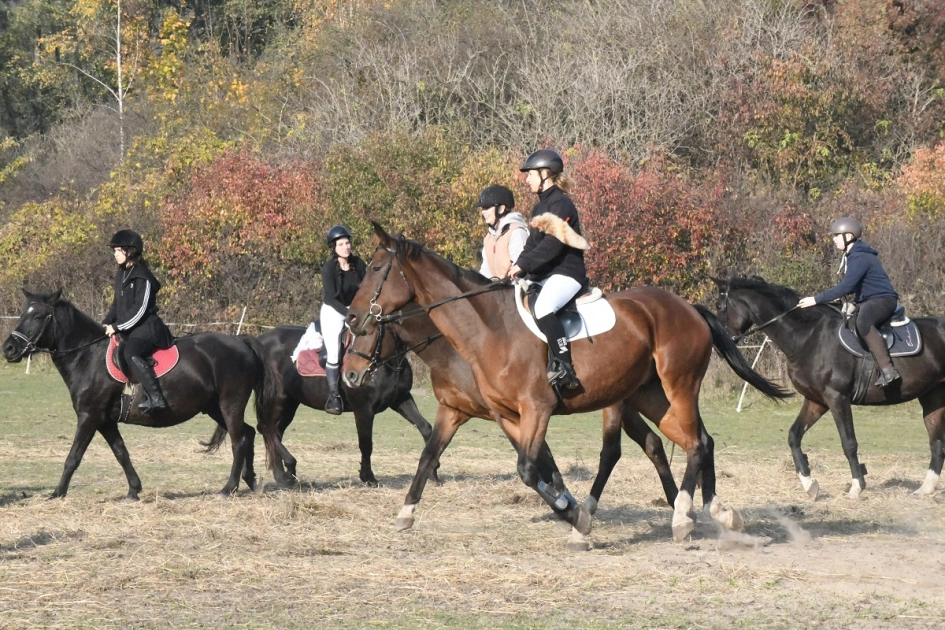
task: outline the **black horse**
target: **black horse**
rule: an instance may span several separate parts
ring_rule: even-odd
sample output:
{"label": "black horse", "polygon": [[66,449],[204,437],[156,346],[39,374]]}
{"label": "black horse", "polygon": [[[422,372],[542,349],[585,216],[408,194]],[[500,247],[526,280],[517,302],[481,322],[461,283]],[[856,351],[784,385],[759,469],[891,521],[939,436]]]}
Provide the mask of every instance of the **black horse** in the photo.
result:
{"label": "black horse", "polygon": [[240,475],[251,489],[258,490],[253,460],[255,430],[244,422],[244,412],[251,394],[255,392],[256,411],[259,415],[275,394],[275,375],[263,360],[261,346],[255,338],[214,333],[202,333],[180,338],[176,342],[180,355],[179,365],[160,379],[169,408],[144,415],[136,407],[143,395],[139,391],[129,406],[122,407],[123,384],[113,379],[106,370],[106,345],[103,326],[61,297],[61,292],[34,295],[24,291],[26,304],[15,329],[3,344],[3,353],[8,362],[18,362],[26,355],[36,352],[48,352],[69,390],[77,417],[77,429],[60,481],[51,497],[65,496],[71,479],[96,431],[104,437],[125,472],[129,486],[127,498],[137,500],[142,487],[118,428],[119,417],[126,423],[152,427],[166,427],[179,424],[203,412],[225,428],[232,443],[233,461],[229,478],[221,493],[227,495],[238,490]]}
{"label": "black horse", "polygon": [[[282,440],[286,428],[292,423],[300,404],[323,411],[329,394],[326,378],[320,377],[301,377],[291,359],[291,355],[305,332],[305,328],[296,326],[280,326],[257,337],[264,350],[267,364],[277,375],[277,392],[270,405],[257,416],[257,427],[266,440],[268,466],[272,468],[278,484],[290,484],[295,478],[297,461],[283,445]],[[359,478],[362,482],[371,485],[379,484],[370,465],[373,447],[373,429],[375,415],[389,408],[393,409],[418,429],[425,442],[429,439],[432,429],[428,421],[421,415],[411,394],[413,373],[403,348],[398,348],[399,359],[379,369],[370,387],[350,388],[342,385],[346,403],[345,410],[354,412],[361,458]],[[226,435],[218,428],[210,443],[222,440]]]}
{"label": "black horse", "polygon": [[853,478],[848,496],[855,499],[865,487],[866,468],[858,460],[851,404],[872,405],[892,405],[919,398],[929,436],[931,459],[925,482],[914,493],[920,495],[931,494],[935,489],[943,468],[945,429],[945,318],[915,318],[925,347],[915,356],[893,358],[894,363],[902,376],[902,382],[884,389],[874,386],[875,377],[869,380],[861,401],[852,403],[862,360],[841,347],[838,332],[844,317],[837,308],[821,305],[806,309],[795,309],[799,295],[789,288],[769,283],[758,277],[748,278],[735,277],[728,281],[715,279],[720,291],[719,316],[733,334],[762,329],[785,356],[788,366],[788,375],[795,389],[806,398],[789,432],[789,443],[797,472],[804,488],[813,499],[819,491],[818,483],[811,476],[808,460],[801,448],[802,437],[829,409],[834,417]]}

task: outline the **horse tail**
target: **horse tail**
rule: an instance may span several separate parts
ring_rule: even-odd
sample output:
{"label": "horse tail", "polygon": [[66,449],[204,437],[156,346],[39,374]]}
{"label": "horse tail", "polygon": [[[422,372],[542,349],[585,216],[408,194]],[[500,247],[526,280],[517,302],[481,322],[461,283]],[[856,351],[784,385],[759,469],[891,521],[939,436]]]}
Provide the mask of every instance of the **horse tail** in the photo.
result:
{"label": "horse tail", "polygon": [[266,450],[266,465],[271,470],[278,455],[277,445],[279,440],[278,428],[276,422],[271,413],[278,390],[280,376],[267,357],[266,351],[257,338],[249,335],[239,335],[240,339],[253,351],[261,365],[261,369],[257,371],[256,381],[254,385],[254,407],[257,419],[257,428],[263,437]]}
{"label": "horse tail", "polygon": [[739,377],[757,389],[767,397],[773,399],[781,399],[791,397],[793,393],[783,389],[765,378],[753,369],[744,357],[720,320],[707,307],[696,304],[695,308],[710,328],[713,344],[715,348]]}
{"label": "horse tail", "polygon": [[218,424],[211,438],[207,442],[200,441],[199,444],[204,447],[202,453],[209,454],[216,452],[223,443],[228,435],[226,428],[223,426]]}

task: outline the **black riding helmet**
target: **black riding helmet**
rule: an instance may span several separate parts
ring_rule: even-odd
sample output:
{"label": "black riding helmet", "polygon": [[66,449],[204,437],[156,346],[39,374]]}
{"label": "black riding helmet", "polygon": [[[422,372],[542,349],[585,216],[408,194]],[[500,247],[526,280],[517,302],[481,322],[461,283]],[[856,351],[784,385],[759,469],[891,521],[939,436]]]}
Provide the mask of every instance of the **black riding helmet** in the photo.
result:
{"label": "black riding helmet", "polygon": [[501,185],[491,185],[483,190],[479,197],[477,208],[489,208],[495,206],[505,206],[507,210],[514,208],[515,204],[514,196],[511,190]]}
{"label": "black riding helmet", "polygon": [[335,241],[341,238],[347,238],[352,241],[352,237],[350,232],[345,226],[337,225],[329,229],[326,238],[327,244],[329,248],[333,248]]}
{"label": "black riding helmet", "polygon": [[128,229],[124,229],[114,233],[108,245],[113,248],[118,247],[129,250],[133,249],[139,256],[143,251],[143,241],[141,236],[135,231]]}
{"label": "black riding helmet", "polygon": [[563,161],[559,153],[552,149],[541,149],[529,155],[519,170],[523,172],[542,169],[547,169],[553,174],[559,174],[563,172]]}

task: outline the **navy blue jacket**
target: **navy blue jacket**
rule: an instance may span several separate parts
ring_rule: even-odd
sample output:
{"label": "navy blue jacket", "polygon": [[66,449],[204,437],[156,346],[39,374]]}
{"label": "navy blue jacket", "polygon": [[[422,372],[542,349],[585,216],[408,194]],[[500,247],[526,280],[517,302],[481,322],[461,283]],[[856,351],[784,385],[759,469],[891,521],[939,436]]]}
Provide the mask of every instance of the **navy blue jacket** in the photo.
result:
{"label": "navy blue jacket", "polygon": [[847,263],[846,271],[842,281],[838,285],[815,296],[815,302],[819,304],[832,301],[850,293],[855,293],[855,302],[860,303],[876,297],[891,297],[897,300],[899,296],[894,289],[888,276],[879,260],[877,251],[864,242],[859,240],[854,242],[852,246],[845,255]]}
{"label": "navy blue jacket", "polygon": [[[584,286],[588,284],[583,250],[568,246],[553,236],[532,227],[522,253],[515,262],[531,280],[540,281],[558,273],[572,278]],[[580,236],[581,230],[577,210],[571,199],[556,186],[552,187],[539,193],[539,202],[532,211],[533,218],[548,211],[565,221]]]}

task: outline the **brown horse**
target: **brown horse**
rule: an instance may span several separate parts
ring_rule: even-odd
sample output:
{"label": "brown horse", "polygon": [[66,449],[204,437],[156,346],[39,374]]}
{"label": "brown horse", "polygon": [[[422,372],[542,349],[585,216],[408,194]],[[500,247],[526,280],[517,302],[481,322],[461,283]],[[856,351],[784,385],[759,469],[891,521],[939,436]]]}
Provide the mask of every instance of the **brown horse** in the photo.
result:
{"label": "brown horse", "polygon": [[[428,475],[438,467],[439,459],[458,429],[472,417],[493,420],[488,405],[480,393],[470,366],[438,330],[428,314],[417,306],[408,306],[413,315],[408,314],[401,323],[382,324],[376,337],[363,336],[355,338],[346,361],[346,379],[359,385],[376,382],[378,370],[382,378],[385,365],[399,363],[407,351],[413,350],[430,368],[432,387],[439,404],[433,432],[421,456],[416,475],[408,493],[404,510],[394,525],[399,530],[409,529],[414,524],[413,509],[420,501]],[[584,504],[590,514],[594,514],[603,490],[621,454],[621,428],[638,444],[654,465],[660,478],[668,505],[674,504],[678,491],[661,441],[637,411],[622,402],[605,409],[603,415],[603,443],[597,475]],[[539,454],[538,469],[541,480],[565,492],[561,476],[547,443]],[[575,550],[587,550],[588,542],[573,527],[567,548]]]}
{"label": "brown horse", "polygon": [[687,452],[687,466],[674,507],[673,537],[680,540],[693,530],[692,496],[700,479],[704,509],[723,526],[738,529],[742,523],[740,515],[717,499],[713,444],[698,410],[698,396],[714,345],[740,376],[771,397],[788,395],[753,371],[716,318],[706,309],[698,310],[677,296],[658,288],[637,288],[607,296],[617,316],[614,328],[596,338],[575,341],[572,356],[583,387],[561,398],[545,379],[546,344],[528,330],[514,306],[512,292],[454,264],[411,241],[391,237],[378,225],[374,224],[376,248],[361,287],[349,309],[348,323],[355,335],[373,334],[381,323],[404,317],[394,312],[412,301],[428,310],[434,323],[469,365],[492,417],[518,448],[518,471],[524,483],[535,490],[559,515],[584,534],[590,532],[590,514],[566,494],[540,480],[537,463],[551,415],[593,411],[624,402],[655,423],[665,435]]}

